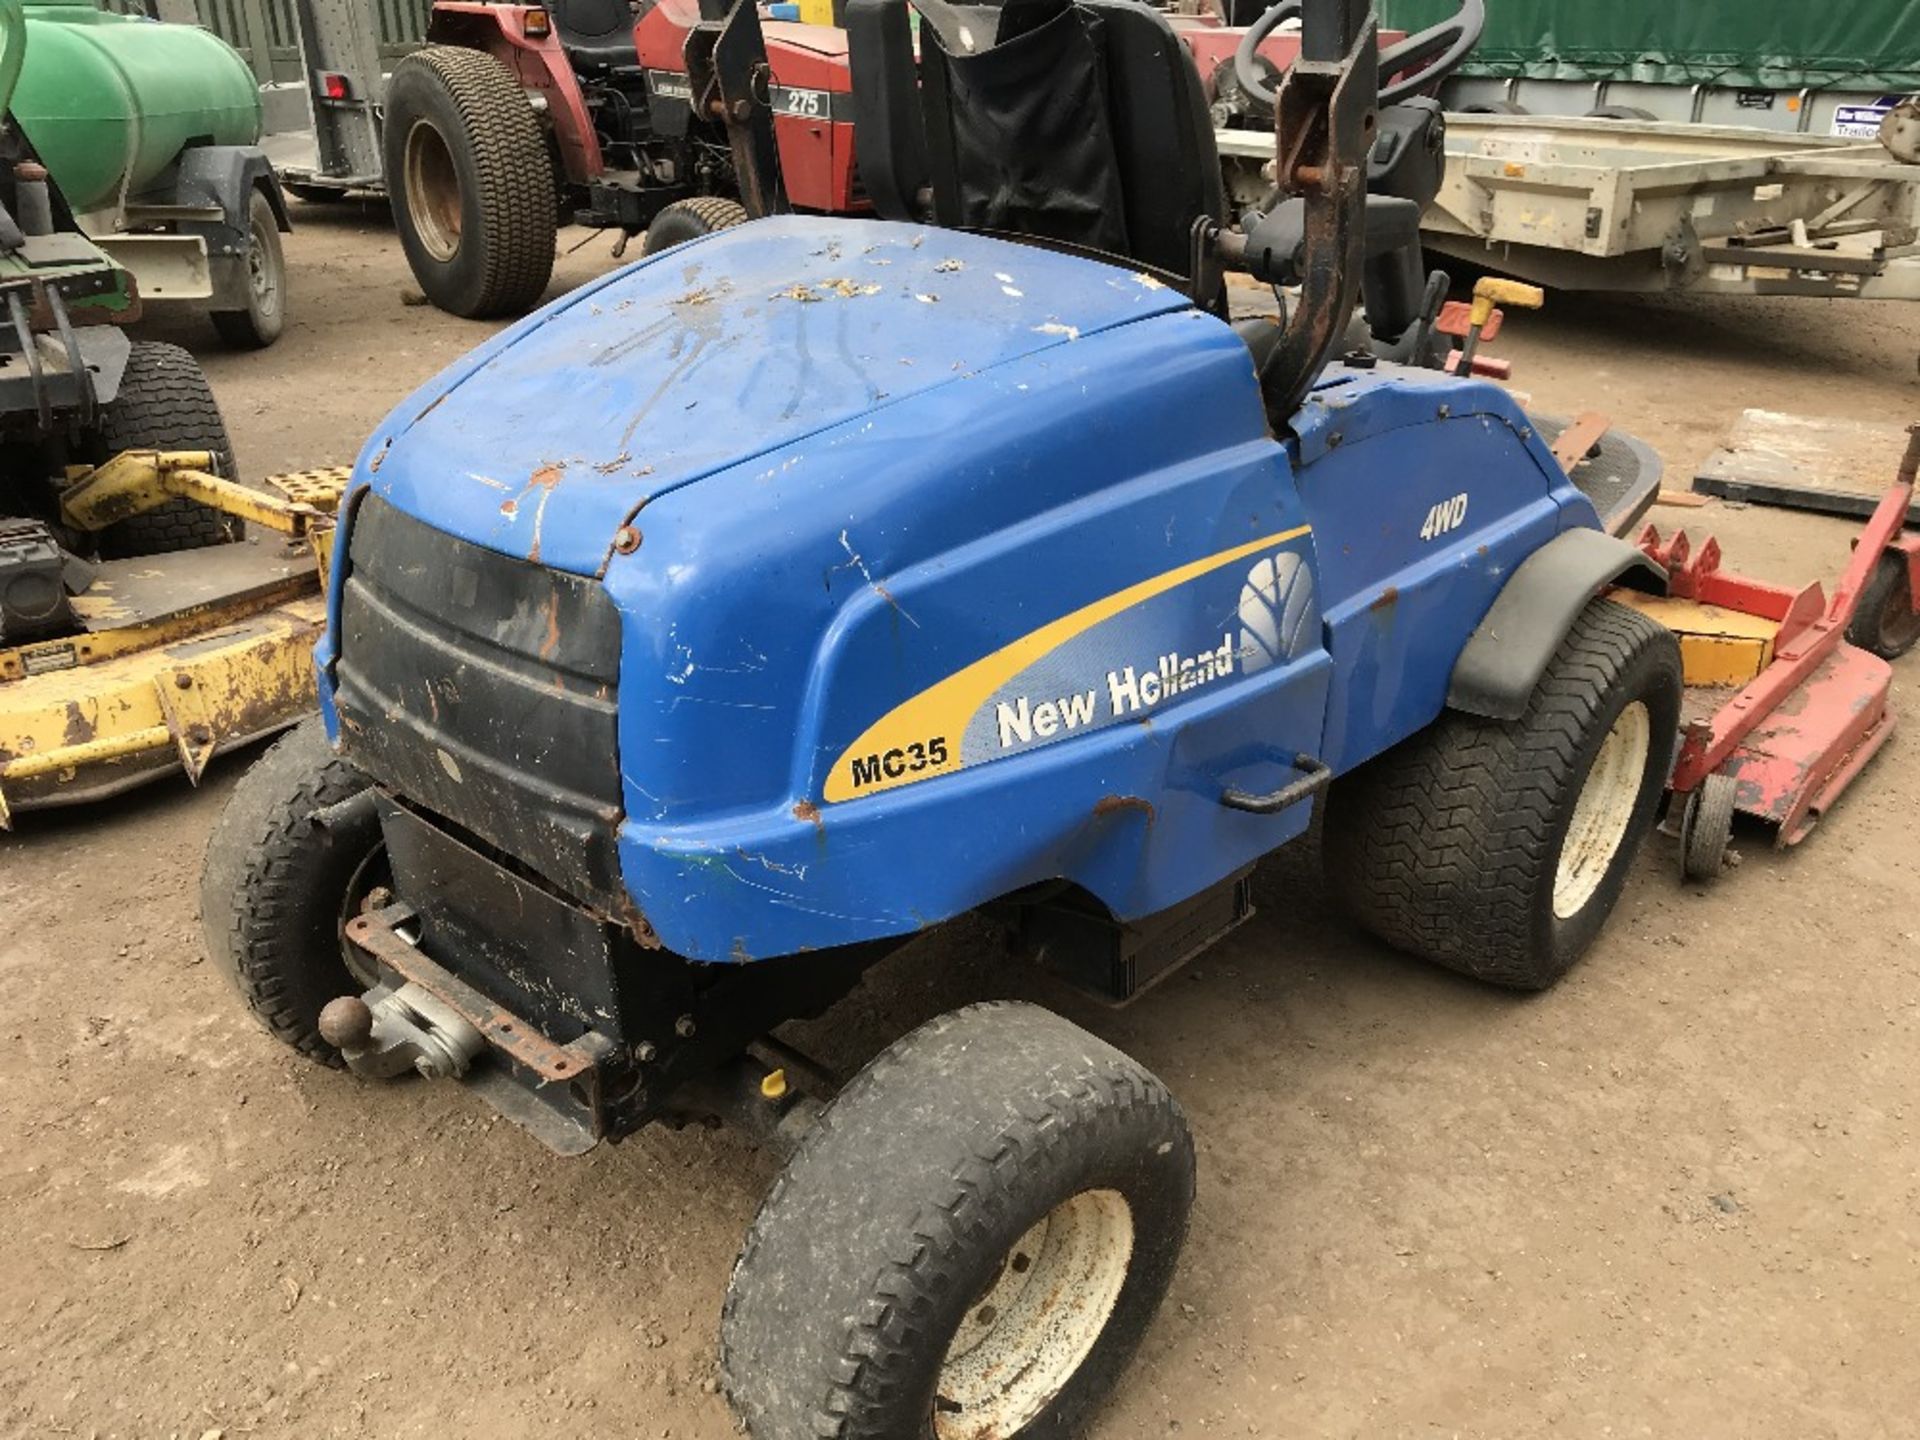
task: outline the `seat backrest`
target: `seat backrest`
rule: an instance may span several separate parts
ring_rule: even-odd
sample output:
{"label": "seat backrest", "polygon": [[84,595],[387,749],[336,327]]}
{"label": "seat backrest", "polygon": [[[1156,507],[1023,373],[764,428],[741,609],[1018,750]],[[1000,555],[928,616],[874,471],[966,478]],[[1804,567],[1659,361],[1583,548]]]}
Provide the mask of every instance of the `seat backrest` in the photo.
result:
{"label": "seat backrest", "polygon": [[1116,255],[1185,280],[1192,268],[1192,230],[1197,218],[1222,218],[1225,204],[1220,167],[1198,75],[1164,15],[1135,0],[1008,0],[1002,5],[956,5],[943,0],[910,0],[921,16],[920,61],[914,61],[906,0],[850,0],[847,16],[861,179],[882,216],[1028,236]]}

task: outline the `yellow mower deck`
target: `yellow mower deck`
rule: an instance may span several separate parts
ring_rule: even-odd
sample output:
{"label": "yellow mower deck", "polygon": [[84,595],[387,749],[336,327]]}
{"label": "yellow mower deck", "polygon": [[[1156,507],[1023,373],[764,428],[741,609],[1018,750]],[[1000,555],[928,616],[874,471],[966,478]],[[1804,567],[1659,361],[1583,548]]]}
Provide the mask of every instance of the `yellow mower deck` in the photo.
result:
{"label": "yellow mower deck", "polygon": [[[330,517],[348,473],[337,469],[276,478],[244,498],[246,519],[278,531],[241,543],[100,564],[93,585],[73,602],[82,626],[78,634],[0,649],[0,829],[8,826],[12,812],[99,799],[181,768],[196,782],[213,756],[293,724],[314,705],[311,651],[324,625],[323,569],[331,536]],[[205,472],[144,451],[119,458],[117,482],[153,497],[187,491],[208,499]]]}

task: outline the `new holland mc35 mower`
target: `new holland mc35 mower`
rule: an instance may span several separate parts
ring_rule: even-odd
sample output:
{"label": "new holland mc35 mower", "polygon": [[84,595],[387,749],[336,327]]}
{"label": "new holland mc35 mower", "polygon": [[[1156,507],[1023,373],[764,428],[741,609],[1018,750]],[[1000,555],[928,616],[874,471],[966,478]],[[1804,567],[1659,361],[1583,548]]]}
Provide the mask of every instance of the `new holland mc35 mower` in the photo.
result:
{"label": "new holland mc35 mower", "polygon": [[[1114,1047],[1032,1004],[975,1004],[913,1030],[837,1089],[773,1032],[831,1007],[880,957],[945,919],[992,906],[1025,952],[1120,1002],[1248,918],[1251,867],[1324,815],[1329,876],[1358,919],[1393,944],[1502,986],[1544,988],[1584,952],[1614,904],[1658,802],[1678,726],[1682,669],[1673,636],[1601,592],[1662,579],[1601,517],[1506,391],[1353,346],[1357,298],[1376,340],[1423,323],[1417,171],[1381,160],[1435,155],[1431,103],[1380,106],[1380,79],[1422,59],[1379,54],[1366,0],[1307,0],[1302,53],[1277,95],[1276,195],[1266,211],[1229,225],[1198,80],[1161,15],[1130,0],[1016,0],[997,10],[921,1],[917,48],[905,0],[856,0],[848,13],[874,222],[788,217],[750,222],[641,261],[530,316],[433,380],[375,430],[343,502],[319,667],[324,720],[281,741],[238,786],[209,849],[203,896],[209,943],[270,1030],[309,1057],[372,1077],[456,1078],[565,1154],[659,1121],[735,1123],[789,1158],[744,1242],[721,1322],[725,1393],[757,1440],[969,1440],[1078,1434],[1147,1331],[1181,1253],[1196,1175],[1188,1124],[1164,1084]],[[1298,290],[1285,322],[1225,320],[1225,269]],[[929,191],[944,223],[908,218]]]}

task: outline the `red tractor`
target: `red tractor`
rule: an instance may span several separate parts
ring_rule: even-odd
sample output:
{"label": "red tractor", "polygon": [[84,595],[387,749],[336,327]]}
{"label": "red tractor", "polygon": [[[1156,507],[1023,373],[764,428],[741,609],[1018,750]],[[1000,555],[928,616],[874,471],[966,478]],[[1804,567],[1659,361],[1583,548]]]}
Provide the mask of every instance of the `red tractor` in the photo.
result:
{"label": "red tractor", "polygon": [[[435,0],[424,47],[399,62],[386,85],[383,128],[384,174],[402,244],[424,293],[441,309],[474,318],[518,314],[536,303],[550,280],[557,226],[568,222],[646,234],[646,254],[767,212],[851,213],[870,211],[855,162],[853,76],[843,28],[764,18],[759,0],[549,0],[544,4]],[[1199,70],[1215,127],[1272,121],[1257,97],[1266,86],[1241,84],[1235,58],[1251,27],[1227,24],[1219,7],[1237,0],[1203,0],[1198,12],[1168,17]],[[1298,38],[1279,27],[1298,7],[1236,1],[1262,13],[1252,49],[1268,82],[1294,61]]]}
{"label": "red tractor", "polygon": [[412,269],[428,297],[441,308],[470,318],[515,314],[535,303],[550,281],[557,225],[568,222],[647,233],[647,253],[755,215],[790,210],[843,213],[865,210],[853,163],[850,82],[843,30],[762,19],[754,0],[554,0],[542,5],[436,0],[423,47],[395,66],[385,92],[384,167],[395,220]]}

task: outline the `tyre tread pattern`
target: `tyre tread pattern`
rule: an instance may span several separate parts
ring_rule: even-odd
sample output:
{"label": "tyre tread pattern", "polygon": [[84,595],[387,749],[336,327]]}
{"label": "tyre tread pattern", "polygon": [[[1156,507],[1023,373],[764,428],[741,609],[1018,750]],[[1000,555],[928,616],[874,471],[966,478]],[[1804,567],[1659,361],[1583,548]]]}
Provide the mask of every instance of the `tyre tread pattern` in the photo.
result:
{"label": "tyre tread pattern", "polygon": [[[1006,1213],[1033,1175],[1047,1171],[1056,1137],[1074,1131],[1083,1136],[1127,1130],[1143,1121],[1180,1138],[1186,1183],[1182,1214],[1192,1198],[1193,1153],[1184,1115],[1165,1085],[1131,1058],[1037,1006],[985,1001],[941,1015],[894,1043],[853,1079],[812,1127],[772,1188],[749,1231],[735,1269],[736,1281],[760,1267],[765,1250],[806,1229],[823,1187],[869,1189],[872,1175],[827,1175],[831,1167],[844,1172],[847,1153],[867,1149],[867,1138],[843,1136],[840,1121],[851,1114],[863,1128],[880,1093],[926,1086],[948,1069],[942,1058],[958,1049],[1031,1055],[1041,1045],[1076,1036],[1072,1067],[1064,1067],[1043,1087],[1012,1091],[995,1123],[970,1128],[958,1162],[923,1201],[894,1252],[883,1262],[844,1319],[844,1334],[826,1369],[819,1398],[798,1430],[783,1416],[763,1426],[741,1400],[750,1378],[745,1369],[765,1357],[740,1353],[733,1334],[740,1311],[740,1285],[730,1285],[723,1313],[722,1367],[729,1398],[746,1411],[754,1440],[905,1440],[879,1416],[898,1401],[911,1376],[930,1313],[958,1282],[957,1272],[993,1219]],[[1184,1233],[1167,1238],[1177,1249]]]}
{"label": "tyre tread pattern", "polygon": [[[1552,963],[1541,929],[1542,891],[1550,895],[1558,861],[1561,810],[1585,741],[1609,698],[1648,647],[1667,647],[1676,707],[1680,658],[1671,634],[1630,607],[1599,599],[1577,616],[1520,718],[1508,723],[1448,711],[1432,727],[1338,781],[1329,798],[1325,847],[1329,878],[1352,917],[1387,943],[1487,982],[1529,991],[1550,985],[1571,962]],[[1640,838],[1630,828],[1623,849]],[[1662,744],[1657,715],[1654,745]]]}
{"label": "tyre tread pattern", "polygon": [[697,222],[701,233],[710,234],[743,224],[750,218],[745,208],[736,201],[722,197],[705,196],[677,201],[663,208],[648,227],[647,238],[643,245],[643,256],[658,254],[678,243],[671,241],[664,245],[655,245],[655,235],[661,232],[660,221],[677,214],[690,216]]}
{"label": "tyre tread pattern", "polygon": [[538,301],[550,282],[555,258],[554,218],[558,204],[545,136],[523,91],[498,59],[488,52],[456,46],[428,45],[415,51],[400,63],[430,70],[461,115],[478,178],[478,212],[495,222],[483,252],[485,264],[475,303],[463,312],[469,318],[490,318],[520,314]]}
{"label": "tyre tread pattern", "polygon": [[318,1009],[295,993],[311,962],[302,949],[303,930],[294,913],[305,876],[317,853],[331,842],[314,814],[350,799],[367,788],[368,780],[331,749],[316,718],[301,724],[269,748],[239,782],[209,840],[202,880],[201,920],[208,951],[232,975],[249,1007],[272,1034],[302,1054],[334,1068],[343,1065],[339,1052],[320,1037],[314,1019]]}
{"label": "tyre tread pattern", "polygon": [[[116,398],[102,410],[97,430],[103,459],[129,449],[209,451],[218,457],[222,474],[231,475],[233,467],[231,444],[215,399],[195,358],[182,347],[162,342],[135,341]],[[202,548],[239,539],[244,528],[239,520],[186,498],[177,498],[107,527],[100,537],[101,553],[109,558],[127,558]]]}

